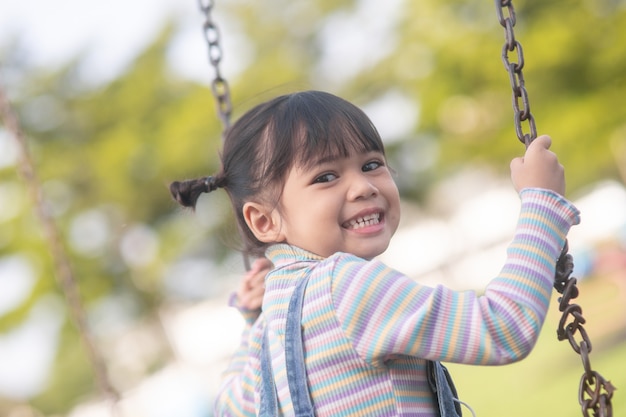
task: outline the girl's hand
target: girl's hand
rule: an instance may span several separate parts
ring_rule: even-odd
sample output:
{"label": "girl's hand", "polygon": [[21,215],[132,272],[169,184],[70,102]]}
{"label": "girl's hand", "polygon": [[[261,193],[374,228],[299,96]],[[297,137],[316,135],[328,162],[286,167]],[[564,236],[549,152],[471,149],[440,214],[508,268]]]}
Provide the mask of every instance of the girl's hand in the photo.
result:
{"label": "girl's hand", "polygon": [[543,135],[534,140],[527,149],[524,157],[521,157],[513,159],[510,166],[511,170],[511,177],[515,188],[518,193],[525,188],[541,188],[551,190],[561,195],[565,194],[565,185],[564,168],[558,161],[557,156],[549,149],[551,145],[551,140],[549,136]]}
{"label": "girl's hand", "polygon": [[265,277],[272,267],[272,263],[267,258],[259,258],[254,261],[250,270],[246,272],[239,285],[236,292],[238,307],[248,310],[256,310],[261,308],[265,288],[264,283]]}

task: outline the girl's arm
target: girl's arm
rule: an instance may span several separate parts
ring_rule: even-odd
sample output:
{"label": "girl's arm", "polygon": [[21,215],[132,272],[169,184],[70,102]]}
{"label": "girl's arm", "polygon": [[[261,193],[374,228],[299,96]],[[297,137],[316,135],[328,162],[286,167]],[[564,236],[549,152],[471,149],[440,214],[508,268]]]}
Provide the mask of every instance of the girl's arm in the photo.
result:
{"label": "girl's arm", "polygon": [[[377,366],[395,354],[409,355],[425,359],[474,364],[502,364],[519,360],[528,354],[536,342],[550,301],[556,261],[564,244],[565,237],[570,227],[579,221],[578,210],[554,192],[540,189],[526,189],[521,192],[522,207],[514,239],[507,251],[507,260],[499,275],[490,282],[483,296],[479,297],[472,291],[455,291],[443,286],[431,287],[424,286],[377,261],[365,262],[354,257],[345,256],[337,260],[335,270],[342,272],[333,277],[333,297],[339,321],[354,347],[365,360]],[[420,256],[418,248],[411,256]]]}
{"label": "girl's arm", "polygon": [[[518,360],[526,356],[535,344],[549,305],[557,260],[564,245],[565,238],[571,226],[579,223],[579,212],[562,195],[565,190],[564,171],[555,154],[549,150],[552,140],[547,136],[541,136],[531,143],[523,158],[515,158],[511,164],[511,177],[522,202],[520,215],[514,238],[507,251],[507,260],[501,272],[487,287],[484,296],[478,297],[473,291],[459,292],[440,286],[433,288],[423,286],[375,261],[366,263],[344,257],[334,270],[341,271],[333,279],[333,297],[339,320],[355,348],[364,359],[377,365],[396,353],[427,359],[476,364],[502,364]],[[421,256],[418,250],[410,256]]]}
{"label": "girl's arm", "polygon": [[264,291],[264,280],[271,267],[271,262],[264,258],[255,260],[251,268],[242,279],[237,290],[231,297],[229,304],[239,310],[245,321],[245,326],[238,349],[234,353],[227,369],[223,374],[222,385],[215,402],[215,416],[255,416],[255,405],[253,391],[245,387],[254,386],[253,377],[254,362],[251,362],[250,351],[256,348],[250,345],[252,340],[260,340],[251,336],[261,331],[260,326],[262,322],[261,308]]}
{"label": "girl's arm", "polygon": [[247,325],[242,335],[241,344],[232,357],[229,366],[222,376],[221,386],[214,403],[214,415],[221,417],[252,417],[256,415],[254,388],[256,384],[256,379],[255,375],[259,375],[260,369],[260,364],[250,352],[255,351],[260,351],[260,347],[253,344],[253,340],[260,340],[258,333],[263,331],[260,324],[263,320],[261,315],[257,321],[251,326]]}

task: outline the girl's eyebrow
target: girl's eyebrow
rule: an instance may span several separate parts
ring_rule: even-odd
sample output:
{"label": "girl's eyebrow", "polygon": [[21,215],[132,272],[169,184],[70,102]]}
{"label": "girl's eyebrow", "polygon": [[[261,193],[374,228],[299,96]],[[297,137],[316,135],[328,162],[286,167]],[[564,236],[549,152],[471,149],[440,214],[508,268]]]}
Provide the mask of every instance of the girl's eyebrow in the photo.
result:
{"label": "girl's eyebrow", "polygon": [[[312,159],[305,163],[306,166],[311,166],[311,167],[325,164],[334,162],[341,159],[346,158],[346,156],[340,155],[332,155],[328,155],[322,156],[316,159]],[[359,153],[364,155],[367,154],[382,153],[376,150],[372,150],[370,151],[366,151]]]}
{"label": "girl's eyebrow", "polygon": [[343,156],[339,154],[331,152],[319,152],[321,153],[307,155],[303,158],[301,155],[300,160],[300,165],[304,167],[312,167],[333,162],[343,158]]}
{"label": "girl's eyebrow", "polygon": [[312,165],[320,165],[333,162],[341,158],[341,157],[334,155],[328,155],[316,159],[312,159],[311,162]]}

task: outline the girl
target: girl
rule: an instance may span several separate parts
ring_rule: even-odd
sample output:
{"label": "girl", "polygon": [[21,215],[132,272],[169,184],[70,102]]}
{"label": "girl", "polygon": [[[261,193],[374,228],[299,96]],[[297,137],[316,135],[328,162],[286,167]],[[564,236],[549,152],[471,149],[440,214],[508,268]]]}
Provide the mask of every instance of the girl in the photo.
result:
{"label": "girl", "polygon": [[[461,414],[455,392],[438,361],[497,366],[517,361],[529,354],[536,341],[549,304],[556,262],[570,227],[579,222],[578,210],[562,197],[565,187],[563,169],[551,151],[549,136],[538,137],[528,148],[524,157],[511,162],[512,181],[521,198],[521,210],[516,232],[500,274],[492,280],[480,297],[471,292],[457,292],[442,286],[426,287],[374,259],[386,249],[400,221],[399,193],[387,164],[383,144],[369,118],[355,106],[328,93],[311,91],[282,96],[253,108],[236,122],[225,136],[221,171],[212,177],[171,184],[172,195],[184,206],[194,206],[199,194],[224,187],[230,198],[248,251],[268,258],[274,266],[265,279],[261,314],[257,309],[261,290],[258,281],[269,264],[258,261],[239,292],[239,306],[248,321],[241,345],[227,371],[215,407],[216,416],[295,415],[336,416],[428,416]],[[408,256],[419,256],[419,250],[406,249]]]}

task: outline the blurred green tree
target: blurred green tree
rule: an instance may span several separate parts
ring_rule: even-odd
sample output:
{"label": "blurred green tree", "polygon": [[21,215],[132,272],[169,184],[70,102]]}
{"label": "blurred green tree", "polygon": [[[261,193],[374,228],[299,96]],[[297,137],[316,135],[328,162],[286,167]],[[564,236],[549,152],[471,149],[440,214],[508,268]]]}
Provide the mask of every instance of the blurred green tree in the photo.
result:
{"label": "blurred green tree", "polygon": [[[81,56],[58,70],[34,72],[21,60],[18,47],[2,50],[3,74],[25,129],[47,199],[66,240],[90,320],[105,351],[110,302],[123,322],[151,322],[159,338],[157,310],[164,302],[198,300],[231,283],[214,281],[197,294],[177,290],[166,278],[178,260],[190,258],[230,263],[235,237],[227,203],[220,198],[203,198],[195,220],[182,216],[166,192],[169,181],[216,172],[221,129],[209,87],[173,74],[166,58],[176,26],[170,25],[115,81],[95,87],[78,78]],[[329,90],[390,119],[381,130],[389,142],[389,155],[397,171],[402,194],[407,199],[423,201],[436,181],[471,166],[487,166],[505,176],[511,158],[524,152],[514,133],[509,82],[500,58],[504,36],[491,3],[437,2],[312,1],[296,2],[281,0],[273,2],[231,2],[218,5],[246,43],[246,68],[231,81],[236,117],[248,108],[276,94],[307,88]],[[566,171],[571,192],[602,178],[619,178],[626,138],[626,108],[621,102],[626,90],[626,57],[621,50],[626,33],[620,29],[626,20],[625,2],[608,0],[547,2],[529,0],[518,6],[517,37],[524,47],[526,84],[540,133],[549,133]],[[60,293],[52,277],[52,262],[13,163],[1,167],[0,260],[19,254],[31,263],[36,278],[32,290],[23,302],[0,316],[0,331],[7,333],[24,323],[41,300]],[[52,375],[45,389],[31,400],[45,414],[64,413],[84,397],[94,395],[93,376],[74,329],[67,321],[62,329]],[[162,334],[158,350],[132,378],[114,381],[124,389],[171,358]],[[393,107],[399,104],[409,108],[409,114]]]}

